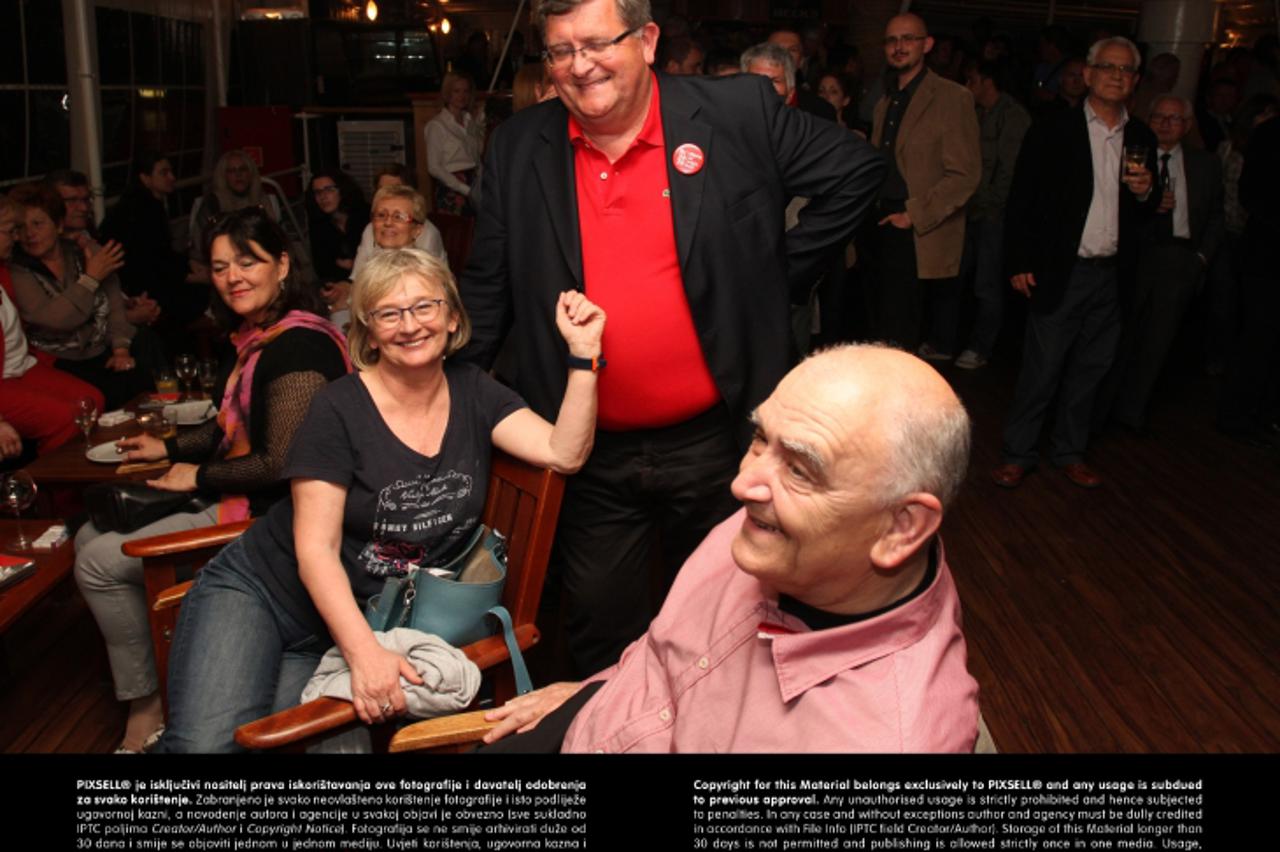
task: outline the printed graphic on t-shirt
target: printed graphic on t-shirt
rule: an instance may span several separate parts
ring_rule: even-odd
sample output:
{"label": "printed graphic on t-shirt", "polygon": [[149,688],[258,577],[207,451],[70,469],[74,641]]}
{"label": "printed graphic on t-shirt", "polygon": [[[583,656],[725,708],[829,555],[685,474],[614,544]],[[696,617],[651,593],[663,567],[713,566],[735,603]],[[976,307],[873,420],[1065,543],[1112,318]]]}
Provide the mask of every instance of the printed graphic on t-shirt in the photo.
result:
{"label": "printed graphic on t-shirt", "polygon": [[426,566],[441,563],[440,556],[448,552],[448,546],[474,525],[476,518],[459,518],[472,491],[473,476],[452,470],[438,475],[424,474],[410,480],[398,480],[379,492],[371,540],[362,550],[360,558],[366,572],[377,577],[404,575],[413,565]]}

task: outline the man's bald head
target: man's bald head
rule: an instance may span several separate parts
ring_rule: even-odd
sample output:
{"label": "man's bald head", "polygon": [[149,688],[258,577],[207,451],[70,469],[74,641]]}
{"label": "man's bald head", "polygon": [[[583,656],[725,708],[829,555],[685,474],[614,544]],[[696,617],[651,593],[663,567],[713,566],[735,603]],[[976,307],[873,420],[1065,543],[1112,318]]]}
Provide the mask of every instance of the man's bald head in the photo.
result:
{"label": "man's bald head", "polygon": [[870,612],[896,601],[916,587],[928,565],[928,547],[941,523],[945,505],[955,496],[968,468],[969,420],[961,404],[941,377],[923,361],[900,351],[877,345],[848,345],[818,353],[792,370],[752,415],[756,435],[730,488],[745,507],[744,521],[732,545],[735,564],[770,587],[820,609],[841,613]]}
{"label": "man's bald head", "polygon": [[785,377],[778,390],[789,384],[809,396],[813,405],[842,413],[849,429],[857,431],[859,445],[880,447],[888,477],[884,495],[887,503],[916,491],[935,495],[945,507],[954,499],[967,472],[971,428],[968,415],[955,393],[938,372],[921,359],[897,349],[875,344],[852,344],[827,349],[808,358]]}
{"label": "man's bald head", "polygon": [[927,25],[922,17],[914,13],[905,13],[894,16],[888,23],[886,29],[891,30],[912,32],[919,35],[928,35]]}

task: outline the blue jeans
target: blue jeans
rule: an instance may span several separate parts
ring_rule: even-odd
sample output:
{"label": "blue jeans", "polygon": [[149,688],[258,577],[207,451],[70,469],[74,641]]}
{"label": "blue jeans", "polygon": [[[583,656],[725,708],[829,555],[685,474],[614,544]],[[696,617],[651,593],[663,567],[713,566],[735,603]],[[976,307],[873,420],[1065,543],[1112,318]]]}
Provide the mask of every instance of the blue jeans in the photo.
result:
{"label": "blue jeans", "polygon": [[302,690],[333,641],[326,632],[317,633],[304,626],[280,607],[257,575],[242,539],[227,546],[201,571],[183,603],[172,648],[169,671],[169,722],[156,751],[183,753],[240,751],[233,734],[238,726],[299,703]]}

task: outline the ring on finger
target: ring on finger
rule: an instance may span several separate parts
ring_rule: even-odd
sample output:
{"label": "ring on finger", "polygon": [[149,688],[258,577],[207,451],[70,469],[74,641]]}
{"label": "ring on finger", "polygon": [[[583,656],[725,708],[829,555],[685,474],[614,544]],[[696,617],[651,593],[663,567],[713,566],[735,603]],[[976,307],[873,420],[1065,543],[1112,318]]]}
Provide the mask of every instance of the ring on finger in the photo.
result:
{"label": "ring on finger", "polygon": [[383,714],[389,713],[392,709],[392,703],[388,702],[382,705],[380,709]]}

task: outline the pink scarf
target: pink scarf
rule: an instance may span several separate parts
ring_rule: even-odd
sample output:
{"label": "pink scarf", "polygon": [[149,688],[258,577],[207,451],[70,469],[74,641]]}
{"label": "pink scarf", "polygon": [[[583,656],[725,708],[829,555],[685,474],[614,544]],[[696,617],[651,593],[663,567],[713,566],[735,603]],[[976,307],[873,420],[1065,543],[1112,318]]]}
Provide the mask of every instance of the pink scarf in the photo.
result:
{"label": "pink scarf", "polygon": [[[251,451],[250,434],[250,407],[255,369],[262,350],[281,333],[292,328],[306,328],[328,334],[341,353],[348,373],[352,368],[344,335],[331,322],[310,312],[293,310],[265,329],[247,324],[230,336],[237,353],[236,364],[227,381],[224,395],[217,419],[224,435],[219,447],[221,458],[232,459],[246,455]],[[218,512],[218,524],[225,524],[247,519],[250,515],[248,498],[244,495],[223,495]]]}

